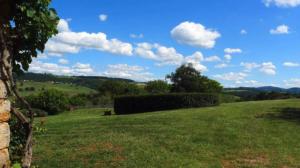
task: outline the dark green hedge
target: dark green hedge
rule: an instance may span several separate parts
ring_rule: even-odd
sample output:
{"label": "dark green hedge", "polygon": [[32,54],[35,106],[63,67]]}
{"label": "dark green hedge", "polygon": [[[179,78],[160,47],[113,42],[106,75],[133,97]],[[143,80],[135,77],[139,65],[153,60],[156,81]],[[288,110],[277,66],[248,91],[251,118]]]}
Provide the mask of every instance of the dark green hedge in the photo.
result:
{"label": "dark green hedge", "polygon": [[219,105],[219,95],[210,93],[178,93],[176,94],[168,94],[150,95],[130,96],[126,96],[116,97],[114,101],[114,109],[116,114],[128,114],[148,112],[154,111],[167,110],[185,108],[201,107],[214,106]]}

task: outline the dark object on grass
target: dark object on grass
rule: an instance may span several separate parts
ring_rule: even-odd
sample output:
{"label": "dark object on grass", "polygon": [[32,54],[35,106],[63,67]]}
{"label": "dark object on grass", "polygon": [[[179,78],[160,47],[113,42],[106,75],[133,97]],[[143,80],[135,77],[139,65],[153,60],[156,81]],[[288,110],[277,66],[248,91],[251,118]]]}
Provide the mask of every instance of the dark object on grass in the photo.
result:
{"label": "dark object on grass", "polygon": [[104,112],[104,116],[108,116],[113,114],[112,113],[111,110],[107,110],[105,111]]}

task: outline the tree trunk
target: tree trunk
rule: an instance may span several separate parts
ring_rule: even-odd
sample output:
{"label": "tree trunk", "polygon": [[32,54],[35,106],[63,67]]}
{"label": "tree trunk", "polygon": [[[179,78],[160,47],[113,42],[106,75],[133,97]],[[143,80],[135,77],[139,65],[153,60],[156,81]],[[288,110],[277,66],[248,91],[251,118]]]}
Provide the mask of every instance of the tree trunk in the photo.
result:
{"label": "tree trunk", "polygon": [[[8,122],[10,118],[10,101],[8,100],[7,87],[6,83],[10,83],[4,80],[9,80],[4,76],[5,72],[3,65],[0,65],[0,168],[9,168],[10,166],[9,152],[8,151],[10,140],[10,130]],[[0,60],[2,60],[2,59],[5,54],[5,50],[2,50],[0,54]]]}

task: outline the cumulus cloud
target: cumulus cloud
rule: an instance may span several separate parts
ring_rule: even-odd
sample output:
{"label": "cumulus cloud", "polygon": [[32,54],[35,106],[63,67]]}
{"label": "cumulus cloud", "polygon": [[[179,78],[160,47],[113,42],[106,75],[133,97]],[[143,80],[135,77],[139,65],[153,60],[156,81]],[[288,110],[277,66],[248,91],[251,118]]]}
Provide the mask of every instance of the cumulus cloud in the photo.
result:
{"label": "cumulus cloud", "polygon": [[71,67],[66,66],[62,66],[54,63],[45,63],[34,59],[30,66],[29,70],[30,72],[41,73],[47,73],[59,75],[65,75],[69,76],[73,75],[77,76],[82,75],[84,76],[89,75],[96,75],[95,71],[91,68],[89,64],[82,64],[86,66],[77,66],[81,64],[79,63]]}
{"label": "cumulus cloud", "polygon": [[76,32],[70,31],[68,24],[65,20],[60,20],[61,25],[59,29],[61,31],[57,35],[52,38],[47,42],[45,50],[49,55],[55,55],[60,56],[66,53],[73,53],[71,54],[77,53],[82,49],[92,49],[107,52],[114,54],[122,55],[131,56],[133,48],[130,43],[123,42],[117,39],[108,39],[106,34],[101,32],[95,33],[80,32]]}
{"label": "cumulus cloud", "polygon": [[237,54],[242,53],[242,50],[238,48],[227,48],[225,49],[224,50],[225,54]]}
{"label": "cumulus cloud", "polygon": [[204,59],[203,54],[200,52],[196,52],[192,55],[187,57],[185,57],[184,62],[184,64],[191,64],[196,70],[201,72],[206,71],[207,71],[207,67],[201,64],[201,61],[205,60]]}
{"label": "cumulus cloud", "polygon": [[247,72],[251,72],[253,69],[258,68],[261,66],[261,65],[254,62],[242,62],[241,61],[240,66],[244,67],[244,71]]}
{"label": "cumulus cloud", "polygon": [[69,61],[65,59],[59,59],[59,61],[57,61],[61,64],[65,64],[64,65],[69,63]]}
{"label": "cumulus cloud", "polygon": [[215,75],[213,77],[221,80],[228,81],[239,81],[244,80],[247,76],[247,74],[240,72],[237,73],[231,72],[228,73]]}
{"label": "cumulus cloud", "polygon": [[152,73],[148,72],[147,72],[145,68],[140,66],[132,66],[125,64],[116,64],[114,65],[108,65],[108,68],[102,73],[101,74],[105,76],[111,77],[122,78],[132,79],[138,81],[147,81],[152,80],[154,79],[154,75]]}
{"label": "cumulus cloud", "polygon": [[159,44],[154,43],[156,44],[146,43],[138,43],[136,49],[135,47],[134,53],[139,56],[144,58],[154,60],[158,62],[157,64],[160,65],[180,65],[182,62],[184,58],[182,54],[178,53],[175,48],[171,47],[166,47]]}
{"label": "cumulus cloud", "polygon": [[196,52],[190,56],[185,56],[178,52],[177,52],[175,48],[171,47],[162,46],[162,45],[156,43],[154,44],[143,42],[145,43],[138,43],[136,48],[134,49],[134,53],[139,56],[144,58],[153,60],[157,62],[156,65],[160,66],[167,65],[175,65],[188,64],[192,64],[196,70],[201,71],[205,71],[208,69],[203,65],[200,63],[205,60],[203,54],[200,52]]}
{"label": "cumulus cloud", "polygon": [[69,53],[74,54],[79,52],[80,51],[80,47],[79,46],[71,45],[63,43],[57,42],[53,40],[50,39],[46,44],[45,46],[45,50],[48,55],[53,56],[61,56],[67,53]]}
{"label": "cumulus cloud", "polygon": [[104,14],[100,14],[99,16],[99,20],[104,22],[105,21],[108,19],[108,15]]}
{"label": "cumulus cloud", "polygon": [[263,0],[263,3],[268,7],[272,5],[274,5],[278,7],[288,8],[289,7],[296,7],[300,5],[300,0]]}
{"label": "cumulus cloud", "polygon": [[58,31],[61,32],[70,31],[69,26],[67,20],[63,19],[60,19],[58,24],[57,27]]}
{"label": "cumulus cloud", "polygon": [[221,35],[220,33],[214,30],[205,28],[206,27],[201,24],[187,21],[181,23],[171,30],[171,36],[178,42],[182,44],[185,44],[196,47],[208,48],[212,48],[216,45],[216,41]]}
{"label": "cumulus cloud", "polygon": [[261,66],[260,71],[268,75],[275,75],[276,73],[276,66],[271,62],[265,62],[261,64]]}
{"label": "cumulus cloud", "polygon": [[284,61],[283,66],[290,67],[299,67],[300,65],[299,63],[289,62],[285,62]]}
{"label": "cumulus cloud", "polygon": [[281,25],[277,26],[275,29],[271,29],[270,31],[270,34],[276,35],[285,34],[289,34],[290,32],[289,31],[289,27],[286,25]]}
{"label": "cumulus cloud", "polygon": [[227,61],[228,63],[232,58],[232,56],[228,54],[227,53],[224,57]]}

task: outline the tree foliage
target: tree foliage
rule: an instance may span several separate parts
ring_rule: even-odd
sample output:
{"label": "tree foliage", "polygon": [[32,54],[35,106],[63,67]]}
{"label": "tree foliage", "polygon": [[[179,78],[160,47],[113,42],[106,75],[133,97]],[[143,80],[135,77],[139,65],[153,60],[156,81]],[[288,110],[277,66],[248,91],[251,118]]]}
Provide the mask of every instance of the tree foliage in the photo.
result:
{"label": "tree foliage", "polygon": [[115,97],[113,96],[122,95],[136,95],[141,93],[141,90],[136,84],[127,82],[119,81],[115,81],[109,80],[104,82],[99,86],[98,90],[100,94]]}
{"label": "tree foliage", "polygon": [[11,62],[13,66],[13,70],[16,72],[20,72],[23,70],[28,70],[30,64],[32,60],[32,57],[37,57],[38,53],[44,51],[45,44],[49,38],[53,35],[57,33],[57,26],[59,19],[54,9],[49,7],[51,0],[0,0],[0,4],[1,8],[0,12],[1,28],[5,35],[5,41],[7,41],[12,59]]}
{"label": "tree foliage", "polygon": [[167,76],[171,81],[172,82],[172,86],[171,91],[174,92],[204,92],[217,93],[222,91],[222,87],[221,84],[214,80],[212,80],[206,77],[207,76],[202,76],[200,72],[195,69],[191,64],[187,65],[183,65],[176,69],[176,71]]}
{"label": "tree foliage", "polygon": [[0,68],[1,80],[5,85],[10,94],[15,96],[17,98],[25,105],[28,110],[28,113],[23,114],[16,109],[12,108],[11,110],[22,124],[24,128],[26,136],[26,142],[24,146],[22,161],[22,167],[27,168],[31,167],[32,155],[33,118],[34,114],[28,102],[23,99],[19,94],[16,87],[16,84],[13,78],[13,72],[20,73],[29,69],[29,65],[32,61],[32,57],[36,57],[39,53],[44,51],[45,45],[48,39],[53,35],[57,33],[57,26],[59,19],[54,9],[49,7],[51,0],[0,0]]}
{"label": "tree foliage", "polygon": [[44,110],[44,111],[48,112],[49,115],[54,115],[64,111],[68,109],[69,105],[69,99],[67,95],[63,92],[53,89],[49,90],[46,90],[42,91],[37,95],[32,95],[27,97],[27,99],[31,105],[32,107]]}
{"label": "tree foliage", "polygon": [[168,93],[170,90],[170,85],[166,82],[162,80],[153,80],[155,81],[150,81],[146,83],[145,90],[150,93],[156,93],[154,94],[161,93]]}

